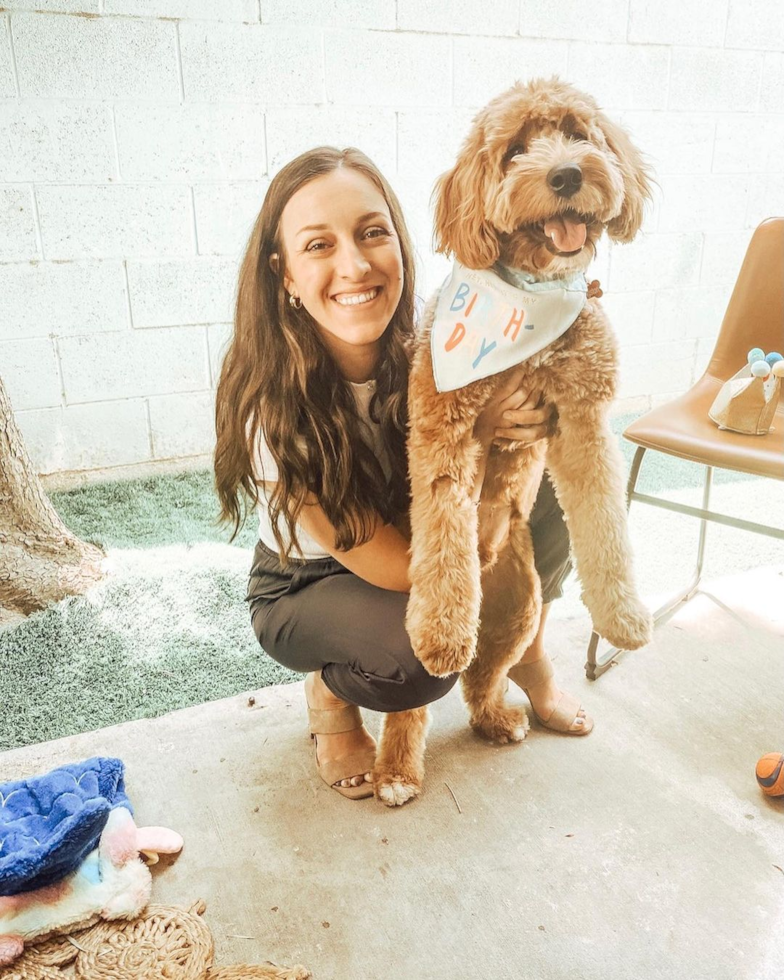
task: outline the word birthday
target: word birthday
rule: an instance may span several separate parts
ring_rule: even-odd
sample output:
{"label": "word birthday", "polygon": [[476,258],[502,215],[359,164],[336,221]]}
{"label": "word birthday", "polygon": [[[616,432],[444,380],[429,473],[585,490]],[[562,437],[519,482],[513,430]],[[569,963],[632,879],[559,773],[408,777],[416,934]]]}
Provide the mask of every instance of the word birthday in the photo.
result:
{"label": "word birthday", "polygon": [[[495,323],[486,324],[483,328],[483,333],[500,333],[512,343],[516,342],[521,326],[528,330],[535,330],[534,322],[526,322],[526,309],[513,307],[510,313],[504,302],[498,303],[489,292],[485,292],[480,296],[479,290],[471,293],[471,286],[462,280],[457,287],[449,306],[449,313],[462,313],[463,320],[468,320],[471,316],[472,312],[476,312],[475,322],[486,319],[482,314],[488,314],[490,318],[494,312],[501,315],[495,318]],[[498,341],[488,342],[488,337],[473,331],[468,332],[464,322],[458,319],[451,334],[444,344],[444,351],[451,352],[465,341],[474,369],[478,368],[483,358],[489,354],[497,347]],[[535,297],[527,297],[531,303],[537,302]],[[507,322],[503,326],[503,320],[508,316]],[[477,356],[477,344],[481,345]]]}
{"label": "word birthday", "polygon": [[475,381],[497,374],[527,359],[542,350],[569,329],[586,302],[585,277],[576,277],[569,281],[512,285],[504,281],[492,270],[469,270],[456,263],[450,276],[442,287],[436,306],[431,335],[431,353],[436,387],[441,392],[453,390]]}

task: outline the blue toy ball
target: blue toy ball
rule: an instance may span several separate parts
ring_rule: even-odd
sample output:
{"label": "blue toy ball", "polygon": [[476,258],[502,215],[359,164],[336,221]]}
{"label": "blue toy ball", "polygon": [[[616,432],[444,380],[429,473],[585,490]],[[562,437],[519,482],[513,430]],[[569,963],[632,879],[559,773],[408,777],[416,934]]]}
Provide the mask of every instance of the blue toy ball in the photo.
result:
{"label": "blue toy ball", "polygon": [[775,363],[784,359],[780,353],[776,352],[771,352],[765,356],[766,362],[772,367],[774,363]]}
{"label": "blue toy ball", "polygon": [[764,351],[759,348],[754,348],[749,351],[747,357],[748,363],[752,363],[757,361],[764,360],[765,356]]}
{"label": "blue toy ball", "polygon": [[761,378],[766,378],[769,374],[771,370],[771,366],[764,360],[755,360],[751,365],[751,372],[753,376]]}

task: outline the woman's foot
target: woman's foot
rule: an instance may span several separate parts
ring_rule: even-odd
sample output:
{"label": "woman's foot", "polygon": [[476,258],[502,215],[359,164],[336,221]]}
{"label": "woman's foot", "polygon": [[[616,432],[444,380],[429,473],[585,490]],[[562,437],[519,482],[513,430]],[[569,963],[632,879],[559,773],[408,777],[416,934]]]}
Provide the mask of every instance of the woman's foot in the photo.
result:
{"label": "woman's foot", "polygon": [[508,676],[524,690],[539,722],[545,727],[568,734],[580,735],[589,733],[593,727],[593,719],[589,718],[577,699],[561,690],[555,681],[551,664],[548,655],[544,654],[534,659],[521,661],[509,670]]}
{"label": "woman's foot", "polygon": [[[339,767],[345,762],[350,766],[351,757],[368,757],[375,751],[376,742],[363,726],[350,730],[333,733],[317,733],[316,756],[319,769],[326,770],[335,766]],[[320,670],[308,674],[304,682],[307,703],[310,709],[323,710],[334,710],[348,707],[347,703],[334,695],[322,680]],[[336,789],[340,789],[361,786],[365,783],[372,784],[372,770],[350,774],[330,784]]]}

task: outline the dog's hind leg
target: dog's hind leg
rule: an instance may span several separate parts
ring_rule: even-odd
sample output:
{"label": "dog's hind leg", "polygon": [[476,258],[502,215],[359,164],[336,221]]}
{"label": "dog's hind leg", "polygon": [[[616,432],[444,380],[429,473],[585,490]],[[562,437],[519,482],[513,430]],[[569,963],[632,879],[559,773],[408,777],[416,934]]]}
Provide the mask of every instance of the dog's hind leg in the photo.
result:
{"label": "dog's hind leg", "polygon": [[527,520],[515,513],[511,521],[509,541],[495,565],[487,569],[482,578],[482,601],[477,656],[461,678],[463,695],[469,710],[471,727],[485,738],[501,743],[522,741],[530,726],[525,710],[520,706],[506,705],[507,670],[518,661],[537,633],[541,612],[541,588],[534,564],[533,546]]}
{"label": "dog's hind leg", "polygon": [[373,772],[373,783],[376,797],[388,806],[400,806],[421,793],[424,776],[424,756],[426,736],[430,716],[427,706],[386,714]]}

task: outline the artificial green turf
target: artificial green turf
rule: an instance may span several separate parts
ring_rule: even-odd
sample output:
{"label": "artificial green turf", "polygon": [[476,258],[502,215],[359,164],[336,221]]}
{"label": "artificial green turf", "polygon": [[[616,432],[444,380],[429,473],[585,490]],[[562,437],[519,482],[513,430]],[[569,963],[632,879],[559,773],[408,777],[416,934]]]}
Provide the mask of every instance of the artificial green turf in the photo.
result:
{"label": "artificial green turf", "polygon": [[[256,532],[256,521],[252,515],[230,548],[229,531],[216,525],[217,503],[210,473],[203,472],[93,485],[52,495],[53,503],[67,525],[81,538],[100,544],[118,564],[117,571],[87,596],[70,599],[33,615],[19,625],[0,633],[0,751],[143,717],[155,717],[168,711],[297,678],[261,652],[251,630],[244,596]],[[640,488],[648,492],[699,485],[702,479],[701,467],[658,454],[644,465]],[[743,475],[719,471],[716,482],[744,479]],[[613,429],[620,433],[632,417],[615,419]],[[622,442],[627,463],[634,447]]]}
{"label": "artificial green turf", "polygon": [[255,520],[252,516],[230,548],[228,531],[216,525],[217,504],[209,472],[100,484],[52,495],[52,502],[66,523],[78,536],[102,545],[119,568],[87,596],[65,600],[0,633],[0,751],[143,717],[156,717],[171,710],[297,678],[261,652],[253,634],[244,597],[255,537]]}
{"label": "artificial green turf", "polygon": [[[89,485],[75,490],[51,494],[51,500],[66,524],[82,539],[95,542],[106,548],[142,548],[171,544],[192,544],[205,541],[229,543],[230,529],[218,525],[218,505],[211,472],[202,471],[132,480]],[[256,522],[251,515],[233,543],[237,547],[253,548],[256,536]]]}

